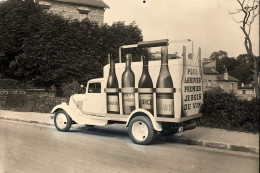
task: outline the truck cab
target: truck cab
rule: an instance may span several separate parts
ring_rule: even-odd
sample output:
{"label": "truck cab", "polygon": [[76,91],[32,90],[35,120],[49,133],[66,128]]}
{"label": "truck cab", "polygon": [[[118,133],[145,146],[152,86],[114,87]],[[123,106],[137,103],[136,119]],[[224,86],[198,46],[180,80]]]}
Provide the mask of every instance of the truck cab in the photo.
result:
{"label": "truck cab", "polygon": [[[52,111],[55,125],[58,130],[64,132],[69,131],[72,124],[99,125],[103,126],[116,123],[125,124],[128,129],[129,135],[134,143],[143,145],[150,144],[154,139],[157,132],[167,136],[172,135],[181,131],[190,130],[196,127],[196,121],[202,116],[201,109],[203,102],[201,60],[199,51],[199,61],[186,58],[186,48],[183,47],[183,59],[168,59],[168,39],[161,40],[142,42],[132,45],[124,45],[119,48],[119,63],[112,64],[111,62],[103,67],[103,78],[99,78],[88,81],[85,94],[75,94],[70,97],[69,104],[63,103],[54,107]],[[121,56],[121,49],[135,48],[136,47],[144,48],[151,47],[162,47],[161,59],[153,60],[149,60],[148,71],[152,83],[150,88],[139,88],[139,82],[143,73],[145,65],[141,61],[137,62],[122,63]],[[166,72],[162,72],[162,68],[167,69],[173,84],[169,86],[166,81],[166,87],[162,87],[158,84],[159,78]],[[112,88],[108,86],[108,79],[113,71],[116,84]],[[131,65],[132,77],[128,79],[124,79],[124,74],[130,63]],[[109,104],[111,97],[114,105],[118,106],[115,113],[111,113]],[[144,101],[150,104],[150,110],[140,104],[144,102],[143,97],[149,98],[149,101]],[[122,84],[126,81],[132,81],[132,86]],[[123,109],[131,104],[130,111],[126,112]],[[167,115],[163,115],[165,111]],[[125,102],[130,100],[131,102]]]}

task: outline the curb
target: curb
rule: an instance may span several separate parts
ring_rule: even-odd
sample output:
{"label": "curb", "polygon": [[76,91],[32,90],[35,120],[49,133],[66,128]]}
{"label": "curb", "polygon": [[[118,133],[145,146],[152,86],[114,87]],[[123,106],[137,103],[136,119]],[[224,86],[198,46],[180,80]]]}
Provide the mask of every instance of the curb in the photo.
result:
{"label": "curb", "polygon": [[220,143],[221,142],[206,141],[196,140],[184,138],[178,137],[174,137],[171,139],[173,142],[186,144],[191,145],[193,145],[206,146],[206,147],[222,149],[234,151],[248,152],[256,154],[259,154],[259,148],[256,148],[248,146],[242,146],[230,144]]}
{"label": "curb", "polygon": [[[247,152],[257,154],[259,154],[259,148],[256,148],[248,146],[242,146],[230,144],[220,143],[221,142],[206,141],[190,139],[176,136],[173,136],[168,139],[173,142],[185,144],[192,145],[196,145],[208,147],[234,151]],[[36,123],[45,125],[54,126],[53,124],[44,122],[24,120],[12,118],[0,117],[0,119],[7,120],[11,120],[23,122],[32,123]]]}
{"label": "curb", "polygon": [[0,117],[0,119],[7,120],[17,121],[21,122],[32,123],[43,124],[44,125],[53,126],[53,124],[49,123],[36,121],[28,120],[24,120],[12,118]]}

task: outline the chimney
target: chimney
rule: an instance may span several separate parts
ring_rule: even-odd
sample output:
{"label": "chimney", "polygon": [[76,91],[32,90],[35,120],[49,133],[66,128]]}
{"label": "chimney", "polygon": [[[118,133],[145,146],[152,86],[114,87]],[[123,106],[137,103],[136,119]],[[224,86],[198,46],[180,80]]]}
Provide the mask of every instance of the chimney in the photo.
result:
{"label": "chimney", "polygon": [[224,79],[227,80],[228,80],[228,75],[227,68],[225,68]]}

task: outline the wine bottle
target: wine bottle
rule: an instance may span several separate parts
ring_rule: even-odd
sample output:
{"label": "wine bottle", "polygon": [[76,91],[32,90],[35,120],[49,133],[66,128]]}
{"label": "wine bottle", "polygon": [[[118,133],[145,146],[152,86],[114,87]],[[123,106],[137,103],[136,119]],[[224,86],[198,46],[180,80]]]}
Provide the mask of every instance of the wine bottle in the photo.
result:
{"label": "wine bottle", "polygon": [[157,116],[160,117],[174,117],[174,107],[173,88],[173,82],[169,71],[168,62],[168,48],[167,46],[163,46],[161,49],[161,67],[157,82],[156,87],[156,100]]}
{"label": "wine bottle", "polygon": [[143,63],[143,69],[142,74],[139,80],[138,86],[139,98],[139,108],[142,108],[147,110],[153,114],[153,83],[151,77],[149,73],[148,66],[148,58],[145,56],[142,57]]}
{"label": "wine bottle", "polygon": [[119,87],[117,78],[115,70],[115,65],[113,57],[109,55],[108,55],[110,66],[109,74],[107,82],[107,113],[112,113],[119,114]]}
{"label": "wine bottle", "polygon": [[131,68],[131,64],[132,56],[131,54],[127,54],[126,57],[126,66],[125,70],[122,75],[122,98],[123,96],[122,102],[123,110],[123,114],[128,115],[135,109],[135,76]]}

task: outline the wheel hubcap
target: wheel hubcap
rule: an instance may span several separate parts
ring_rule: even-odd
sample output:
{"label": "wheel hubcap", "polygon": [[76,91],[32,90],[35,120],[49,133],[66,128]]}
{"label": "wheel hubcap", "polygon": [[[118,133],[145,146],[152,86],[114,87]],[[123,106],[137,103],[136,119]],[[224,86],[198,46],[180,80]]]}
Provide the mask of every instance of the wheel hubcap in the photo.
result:
{"label": "wheel hubcap", "polygon": [[65,114],[61,113],[59,113],[58,115],[57,113],[56,120],[56,124],[60,129],[64,129],[66,127],[67,123],[67,118]]}
{"label": "wheel hubcap", "polygon": [[134,123],[132,127],[132,133],[135,138],[140,141],[143,141],[147,138],[148,134],[148,129],[147,125],[143,122],[142,121],[138,121]]}

